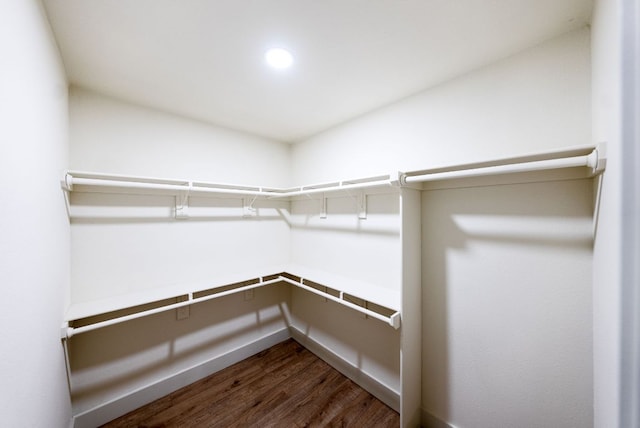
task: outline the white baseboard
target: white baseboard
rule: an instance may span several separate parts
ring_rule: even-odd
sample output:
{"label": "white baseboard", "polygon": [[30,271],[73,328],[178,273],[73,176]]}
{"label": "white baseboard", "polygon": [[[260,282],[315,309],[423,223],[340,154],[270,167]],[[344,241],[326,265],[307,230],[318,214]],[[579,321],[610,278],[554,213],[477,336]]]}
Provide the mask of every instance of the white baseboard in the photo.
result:
{"label": "white baseboard", "polygon": [[74,416],[73,428],[93,428],[101,425],[192,383],[204,378],[290,338],[290,333],[288,329],[284,329],[215,358],[149,385]]}
{"label": "white baseboard", "polygon": [[456,428],[443,421],[426,410],[422,409],[421,426],[425,428]]}
{"label": "white baseboard", "polygon": [[357,384],[393,409],[399,412],[400,406],[400,394],[372,377],[364,373],[358,368],[334,353],[324,346],[308,337],[302,332],[295,327],[289,326],[290,332],[292,338],[347,377]]}

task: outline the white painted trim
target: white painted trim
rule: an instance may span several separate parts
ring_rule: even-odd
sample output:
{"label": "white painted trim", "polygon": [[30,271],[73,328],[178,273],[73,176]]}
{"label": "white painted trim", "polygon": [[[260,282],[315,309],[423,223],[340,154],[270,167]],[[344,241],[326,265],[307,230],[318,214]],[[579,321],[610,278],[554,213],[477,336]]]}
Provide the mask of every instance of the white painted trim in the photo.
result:
{"label": "white painted trim", "polygon": [[622,230],[621,245],[622,258],[621,263],[621,341],[620,384],[620,426],[627,428],[640,428],[640,340],[640,269],[637,264],[640,253],[640,174],[637,169],[640,159],[640,80],[638,76],[640,69],[640,0],[624,0],[622,4],[622,123],[621,131],[622,137],[622,203],[621,226]]}
{"label": "white painted trim", "polygon": [[399,412],[400,406],[400,396],[398,392],[383,384],[374,378],[368,375],[321,344],[308,337],[297,328],[290,326],[289,328],[291,337],[303,346],[310,351],[357,384],[393,409]]}
{"label": "white painted trim", "polygon": [[452,425],[450,425],[434,415],[422,408],[421,426],[425,428],[456,428]]}
{"label": "white painted trim", "polygon": [[122,396],[74,416],[73,428],[92,428],[101,425],[192,383],[197,381],[271,347],[291,337],[288,328],[279,331],[205,362]]}
{"label": "white painted trim", "polygon": [[401,189],[401,231],[402,253],[399,259],[402,265],[401,280],[401,293],[402,323],[400,353],[400,395],[401,399],[400,426],[410,428],[420,425],[421,413],[422,365],[422,300],[421,259],[421,244],[422,240],[421,227],[421,192],[411,189]]}

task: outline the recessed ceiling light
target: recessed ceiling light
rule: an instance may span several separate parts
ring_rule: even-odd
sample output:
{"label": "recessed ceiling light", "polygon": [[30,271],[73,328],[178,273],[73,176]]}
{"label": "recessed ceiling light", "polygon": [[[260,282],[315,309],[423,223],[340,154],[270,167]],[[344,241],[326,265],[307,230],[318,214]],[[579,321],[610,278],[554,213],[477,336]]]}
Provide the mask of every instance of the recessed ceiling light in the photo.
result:
{"label": "recessed ceiling light", "polygon": [[266,51],[265,57],[267,64],[273,68],[278,69],[285,69],[290,67],[293,63],[293,57],[290,52],[285,49],[279,48],[273,48]]}

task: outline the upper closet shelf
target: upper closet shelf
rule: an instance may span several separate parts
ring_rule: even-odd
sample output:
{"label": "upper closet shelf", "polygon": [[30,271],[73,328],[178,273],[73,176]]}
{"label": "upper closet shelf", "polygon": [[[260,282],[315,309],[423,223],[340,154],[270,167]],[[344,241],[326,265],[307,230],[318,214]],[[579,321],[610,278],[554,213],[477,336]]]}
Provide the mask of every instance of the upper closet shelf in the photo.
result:
{"label": "upper closet shelf", "polygon": [[592,145],[537,153],[527,155],[466,164],[452,165],[436,168],[405,172],[396,172],[384,175],[283,189],[279,188],[212,183],[208,182],[121,175],[74,171],[68,171],[61,183],[63,190],[77,192],[154,194],[172,195],[186,199],[190,196],[219,196],[223,195],[241,197],[289,198],[320,193],[345,192],[383,187],[415,186],[419,183],[469,178],[493,176],[581,167],[587,170],[587,176],[593,176],[603,171],[606,163],[604,144],[597,147]]}
{"label": "upper closet shelf", "polygon": [[580,169],[579,173],[583,176],[591,177],[601,173],[606,167],[605,147],[604,143],[597,146],[592,145],[535,153],[521,156],[504,158],[481,162],[453,165],[437,168],[407,172],[400,175],[400,185],[404,185],[442,181],[484,177],[499,176],[511,174],[530,173],[553,170]]}
{"label": "upper closet shelf", "polygon": [[318,184],[285,189],[281,188],[224,184],[207,182],[134,176],[75,171],[68,171],[61,183],[63,189],[72,192],[80,192],[172,195],[184,197],[193,196],[234,196],[243,197],[286,198],[317,193],[325,193],[345,191],[356,189],[372,188],[396,185],[400,182],[397,177],[394,182],[391,175],[386,175]]}

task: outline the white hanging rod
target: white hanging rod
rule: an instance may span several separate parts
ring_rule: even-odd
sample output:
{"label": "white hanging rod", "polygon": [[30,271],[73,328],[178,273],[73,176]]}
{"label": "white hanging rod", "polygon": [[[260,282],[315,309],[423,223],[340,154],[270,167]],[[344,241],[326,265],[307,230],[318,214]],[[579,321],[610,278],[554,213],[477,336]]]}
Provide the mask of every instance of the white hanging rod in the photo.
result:
{"label": "white hanging rod", "polygon": [[286,277],[281,277],[281,280],[295,286],[333,301],[343,305],[366,315],[384,322],[396,329],[400,328],[400,313],[396,312],[389,317],[380,314],[376,312],[336,297],[328,293],[323,292],[314,288]]}
{"label": "white hanging rod", "polygon": [[323,185],[315,185],[292,189],[284,189],[241,186],[187,181],[167,180],[145,177],[131,177],[114,175],[74,172],[66,172],[62,185],[64,190],[73,191],[75,186],[86,186],[107,189],[155,190],[168,192],[174,194],[201,194],[205,193],[250,196],[274,198],[283,198],[311,194],[371,187],[387,186],[395,184],[391,179],[378,177],[359,180],[344,181]]}
{"label": "white hanging rod", "polygon": [[507,163],[498,165],[479,167],[472,165],[462,166],[458,169],[447,171],[439,170],[431,173],[427,172],[418,175],[402,174],[400,180],[402,184],[451,179],[476,177],[483,176],[539,171],[562,168],[581,167],[587,167],[591,168],[591,176],[598,173],[603,169],[604,164],[599,157],[598,148],[585,155],[556,158],[532,161],[522,161],[527,157],[512,159]]}
{"label": "white hanging rod", "polygon": [[267,277],[262,277],[256,283],[238,287],[233,289],[196,298],[193,297],[194,292],[181,294],[189,296],[187,300],[114,318],[107,320],[94,323],[79,327],[71,327],[68,322],[64,323],[61,332],[61,338],[64,340],[76,335],[147,316],[210,300],[280,282],[285,282],[333,301],[341,304],[366,315],[384,322],[396,329],[400,328],[400,313],[396,312],[388,317],[366,308],[357,305],[293,280],[281,274],[274,278],[263,280]]}
{"label": "white hanging rod", "polygon": [[204,186],[187,182],[183,184],[169,184],[153,182],[129,181],[98,178],[86,178],[73,176],[71,173],[66,173],[63,186],[67,190],[72,191],[74,185],[81,185],[108,188],[130,189],[167,191],[178,194],[183,193],[205,193],[228,194],[252,196],[263,196],[277,193],[261,190],[251,190]]}
{"label": "white hanging rod", "polygon": [[[592,176],[600,173],[605,166],[604,149],[601,145],[596,148],[592,146],[567,149],[480,163],[475,163],[421,171],[416,171],[344,181],[285,189],[244,186],[144,177],[137,177],[109,174],[68,171],[62,182],[62,187],[68,191],[73,191],[76,185],[108,189],[156,190],[169,192],[176,195],[193,194],[223,194],[275,198],[281,198],[337,191],[385,186],[401,186],[413,183],[451,179],[539,171],[553,169],[577,167],[590,167]],[[590,151],[586,154],[575,155]]]}
{"label": "white hanging rod", "polygon": [[295,190],[285,191],[281,193],[271,195],[272,198],[297,196],[329,192],[339,190],[348,190],[366,188],[385,186],[391,186],[395,183],[389,179],[384,179],[382,180],[371,181],[357,182],[359,183],[343,182],[337,183],[333,186],[321,187],[310,187],[299,190]]}
{"label": "white hanging rod", "polygon": [[61,333],[61,339],[68,339],[75,335],[95,330],[120,323],[131,320],[178,308],[222,297],[275,283],[282,281],[283,277],[279,277],[264,281],[261,279],[256,283],[201,297],[194,299],[192,293],[188,293],[188,300],[143,311],[132,314],[111,319],[95,323],[80,327],[70,327],[66,322]]}

